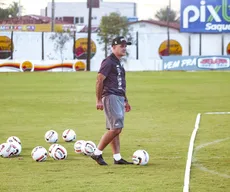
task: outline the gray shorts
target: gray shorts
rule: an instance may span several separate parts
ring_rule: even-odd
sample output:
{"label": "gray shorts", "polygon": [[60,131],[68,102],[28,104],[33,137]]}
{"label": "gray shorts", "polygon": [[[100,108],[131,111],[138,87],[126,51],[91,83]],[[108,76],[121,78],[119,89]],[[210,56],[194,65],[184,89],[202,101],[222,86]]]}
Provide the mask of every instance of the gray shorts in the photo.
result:
{"label": "gray shorts", "polygon": [[108,129],[119,128],[123,128],[124,126],[124,115],[125,111],[124,106],[124,97],[115,95],[109,95],[102,98],[103,105],[106,118],[106,128]]}

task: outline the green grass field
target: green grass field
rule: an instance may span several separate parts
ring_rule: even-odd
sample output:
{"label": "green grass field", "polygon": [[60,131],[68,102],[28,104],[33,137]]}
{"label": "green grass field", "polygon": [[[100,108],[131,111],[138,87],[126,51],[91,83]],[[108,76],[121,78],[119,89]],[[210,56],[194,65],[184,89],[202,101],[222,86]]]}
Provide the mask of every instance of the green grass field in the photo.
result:
{"label": "green grass field", "polygon": [[[183,191],[184,173],[186,164],[189,141],[193,130],[197,113],[217,111],[230,111],[230,74],[225,72],[127,72],[127,94],[133,111],[126,114],[125,127],[121,136],[121,154],[125,159],[130,160],[134,151],[138,149],[144,149],[150,154],[150,160],[147,166],[138,166],[134,165],[124,166],[114,165],[109,145],[104,152],[104,158],[110,166],[104,167],[99,166],[89,157],[77,154],[73,150],[74,143],[63,143],[61,136],[62,132],[68,128],[75,129],[78,139],[91,140],[97,144],[101,136],[105,131],[104,113],[96,110],[95,105],[95,86],[96,72],[78,72],[76,73],[0,73],[1,106],[0,111],[1,126],[0,131],[0,143],[5,142],[8,137],[14,135],[21,139],[23,149],[20,158],[0,158],[1,181],[0,186],[0,192],[48,192],[52,191],[59,192],[67,191],[88,192],[147,192],[151,191],[158,192],[178,192]],[[190,192],[228,192],[230,187],[230,139],[230,115],[202,115],[200,127],[197,134],[195,145],[194,157],[191,170]],[[32,149],[39,145],[43,146],[48,150],[49,144],[44,141],[44,133],[52,128],[59,133],[59,143],[66,147],[69,157],[63,161],[56,161],[50,158],[45,162],[39,163],[32,160],[31,155]]]}

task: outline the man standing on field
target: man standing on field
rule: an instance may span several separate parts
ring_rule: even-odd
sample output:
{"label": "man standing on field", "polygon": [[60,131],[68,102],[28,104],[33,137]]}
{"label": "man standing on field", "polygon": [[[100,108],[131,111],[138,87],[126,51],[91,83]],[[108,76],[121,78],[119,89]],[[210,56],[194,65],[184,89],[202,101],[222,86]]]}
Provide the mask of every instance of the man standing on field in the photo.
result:
{"label": "man standing on field", "polygon": [[120,152],[120,142],[119,135],[121,132],[124,125],[124,113],[130,111],[131,109],[126,96],[126,88],[125,71],[123,67],[120,62],[121,57],[126,56],[126,49],[127,45],[131,45],[131,42],[127,42],[124,37],[118,37],[112,40],[112,54],[102,61],[101,67],[99,71],[97,76],[96,89],[96,106],[97,110],[104,110],[106,118],[106,125],[107,131],[102,137],[94,153],[91,157],[100,165],[107,165],[102,156],[102,152],[109,143],[111,145],[114,159],[114,164],[133,164],[130,162],[128,162],[121,157]]}

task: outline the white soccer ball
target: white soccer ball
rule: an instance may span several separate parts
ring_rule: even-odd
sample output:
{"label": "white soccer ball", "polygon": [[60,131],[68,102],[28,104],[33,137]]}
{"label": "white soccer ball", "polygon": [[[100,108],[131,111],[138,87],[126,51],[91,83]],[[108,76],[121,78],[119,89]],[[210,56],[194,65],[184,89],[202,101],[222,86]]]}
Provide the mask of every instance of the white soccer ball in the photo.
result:
{"label": "white soccer ball", "polygon": [[21,141],[18,137],[14,136],[12,136],[8,138],[6,142],[8,143],[11,142],[16,142],[21,145]]}
{"label": "white soccer ball", "polygon": [[82,148],[82,145],[86,142],[83,140],[77,140],[74,145],[74,151],[79,154],[80,153],[82,153],[81,146]]}
{"label": "white soccer ball", "polygon": [[63,140],[67,142],[70,142],[76,140],[76,132],[75,134],[74,130],[70,129],[66,129],[63,133],[62,136]]}
{"label": "white soccer ball", "polygon": [[48,155],[47,151],[44,147],[40,146],[35,147],[32,151],[31,154],[31,155],[33,159],[34,160],[38,162],[42,162],[46,160]]}
{"label": "white soccer ball", "polygon": [[61,146],[58,144],[52,144],[49,148],[48,150],[50,158],[51,156],[52,158],[52,150],[57,146]]}
{"label": "white soccer ball", "polygon": [[96,146],[94,142],[90,141],[86,141],[82,144],[81,149],[82,153],[84,153],[86,155],[91,156],[94,152],[96,148]]}
{"label": "white soccer ball", "polygon": [[63,160],[67,158],[67,150],[65,149],[66,148],[60,145],[56,146],[52,149],[51,156],[54,158],[52,159],[59,160]]}
{"label": "white soccer ball", "polygon": [[57,132],[53,130],[50,130],[46,132],[45,135],[45,141],[49,143],[56,143],[58,140],[58,133]]}
{"label": "white soccer ball", "polygon": [[15,142],[11,142],[13,143],[10,143],[12,147],[14,150],[14,151],[13,155],[16,156],[20,155],[21,151],[22,151],[22,147],[19,143]]}
{"label": "white soccer ball", "polygon": [[143,150],[139,150],[135,151],[132,157],[133,163],[137,165],[146,165],[148,163],[149,159],[149,153],[148,155],[147,151]]}
{"label": "white soccer ball", "polygon": [[12,143],[2,143],[0,146],[0,156],[5,157],[5,158],[13,156],[15,152],[15,150],[11,144]]}

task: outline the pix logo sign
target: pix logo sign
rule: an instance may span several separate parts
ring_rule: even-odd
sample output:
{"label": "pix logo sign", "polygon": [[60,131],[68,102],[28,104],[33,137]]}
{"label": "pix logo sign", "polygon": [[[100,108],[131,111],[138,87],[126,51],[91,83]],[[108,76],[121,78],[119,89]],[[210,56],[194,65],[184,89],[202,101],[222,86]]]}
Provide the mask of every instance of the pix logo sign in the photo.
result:
{"label": "pix logo sign", "polygon": [[181,32],[204,32],[211,33],[230,32],[230,0],[195,0],[191,1],[185,0],[181,0]]}

